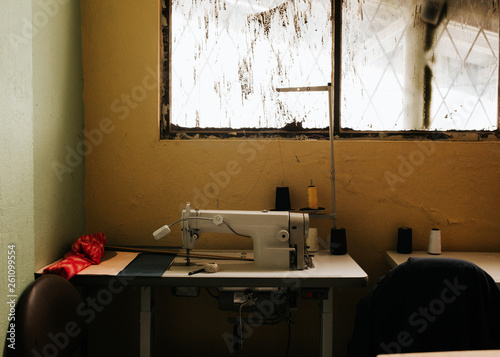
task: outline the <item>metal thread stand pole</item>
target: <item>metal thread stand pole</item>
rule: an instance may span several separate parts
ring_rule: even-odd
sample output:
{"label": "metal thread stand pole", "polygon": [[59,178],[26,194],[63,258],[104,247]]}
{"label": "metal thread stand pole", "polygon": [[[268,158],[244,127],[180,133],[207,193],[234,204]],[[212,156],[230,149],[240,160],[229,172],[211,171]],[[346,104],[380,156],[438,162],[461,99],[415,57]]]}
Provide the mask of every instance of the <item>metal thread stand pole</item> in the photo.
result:
{"label": "metal thread stand pole", "polygon": [[334,119],[333,112],[334,109],[333,104],[333,93],[331,84],[328,85],[329,109],[329,127],[330,149],[331,162],[330,175],[331,182],[332,208],[332,213],[333,229],[336,229],[337,222],[336,199],[335,182],[336,178],[335,175],[334,152],[334,124],[333,117]]}
{"label": "metal thread stand pole", "polygon": [[331,212],[333,227],[335,230],[337,223],[336,201],[335,190],[335,176],[334,153],[334,124],[333,117],[334,119],[333,110],[334,110],[333,103],[333,92],[331,82],[326,86],[304,87],[297,87],[277,88],[276,90],[279,92],[303,92],[324,91],[328,92],[329,112],[329,128],[330,150],[331,167],[330,170],[331,187],[332,203],[332,214]]}
{"label": "metal thread stand pole", "polygon": [[[330,83],[326,86],[308,87],[282,88],[278,88],[277,92],[300,92],[323,91],[328,92],[329,109],[329,132],[330,146],[331,166],[330,171],[332,203],[332,212],[331,216],[334,230],[337,224],[336,200],[335,193],[335,177],[334,154],[334,132],[333,97],[332,85]],[[321,302],[321,313],[320,320],[321,324],[320,329],[320,356],[325,357],[331,357],[333,353],[333,288],[329,288],[328,299]]]}

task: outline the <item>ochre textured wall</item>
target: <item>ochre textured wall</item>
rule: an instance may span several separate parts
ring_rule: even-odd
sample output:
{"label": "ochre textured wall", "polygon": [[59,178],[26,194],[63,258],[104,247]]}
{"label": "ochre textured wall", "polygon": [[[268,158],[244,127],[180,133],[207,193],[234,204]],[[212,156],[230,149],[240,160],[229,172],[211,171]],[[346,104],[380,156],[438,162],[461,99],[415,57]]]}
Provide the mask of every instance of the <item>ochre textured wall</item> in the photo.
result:
{"label": "ochre textured wall", "polygon": [[[103,231],[111,244],[150,245],[180,245],[180,233],[177,228],[164,240],[155,242],[150,234],[160,226],[178,220],[182,206],[188,201],[200,208],[215,208],[217,198],[221,209],[268,209],[274,207],[274,190],[284,180],[291,190],[292,207],[305,207],[307,187],[312,178],[318,189],[320,206],[331,207],[329,171],[330,160],[329,143],[325,141],[266,140],[211,140],[159,141],[158,122],[159,1],[87,0],[82,2],[85,128],[95,135],[95,143],[86,158],[86,211],[88,232]],[[335,144],[336,181],[338,224],[347,228],[349,253],[369,275],[371,284],[388,270],[382,253],[396,247],[397,227],[412,226],[414,234],[414,249],[426,249],[429,230],[435,226],[442,230],[443,250],[499,251],[500,247],[500,223],[498,216],[500,205],[500,142],[468,142],[356,140],[337,140]],[[197,348],[189,333],[181,334],[179,325],[189,331],[200,321],[210,321],[210,315],[196,317],[183,315],[191,302],[173,300],[159,293],[176,308],[177,314],[171,310],[157,319],[178,318],[177,322],[161,328],[161,342],[178,351]],[[351,332],[357,302],[366,289],[344,289],[335,293],[334,350],[343,355]],[[205,237],[198,242],[200,248],[251,248],[250,242],[232,237]],[[229,353],[221,337],[231,326],[220,322],[209,328],[215,334],[206,347],[220,354]],[[317,310],[304,303],[305,312],[299,322],[302,328],[309,322],[317,330]],[[295,352],[316,348],[316,341],[298,338],[293,340]],[[314,220],[311,225],[320,227],[320,237],[326,241],[330,227],[328,220]],[[276,343],[284,345],[285,336],[275,336]],[[203,305],[210,298],[201,297]]]}

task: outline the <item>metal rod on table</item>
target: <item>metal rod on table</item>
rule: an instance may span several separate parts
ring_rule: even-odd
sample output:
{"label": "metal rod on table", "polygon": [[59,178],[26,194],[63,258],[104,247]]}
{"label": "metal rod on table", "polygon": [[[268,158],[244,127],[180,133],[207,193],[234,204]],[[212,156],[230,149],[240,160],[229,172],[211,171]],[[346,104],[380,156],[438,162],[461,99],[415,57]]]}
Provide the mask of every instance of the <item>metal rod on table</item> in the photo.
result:
{"label": "metal rod on table", "polygon": [[[156,253],[171,254],[183,257],[187,254],[181,251],[165,250],[158,249],[140,248],[120,246],[109,245],[105,245],[105,249],[112,250],[120,250],[138,252]],[[232,257],[220,255],[212,254],[198,253],[194,253],[190,252],[189,255],[191,257],[212,259],[227,260],[234,260],[253,261],[253,258],[239,257]]]}

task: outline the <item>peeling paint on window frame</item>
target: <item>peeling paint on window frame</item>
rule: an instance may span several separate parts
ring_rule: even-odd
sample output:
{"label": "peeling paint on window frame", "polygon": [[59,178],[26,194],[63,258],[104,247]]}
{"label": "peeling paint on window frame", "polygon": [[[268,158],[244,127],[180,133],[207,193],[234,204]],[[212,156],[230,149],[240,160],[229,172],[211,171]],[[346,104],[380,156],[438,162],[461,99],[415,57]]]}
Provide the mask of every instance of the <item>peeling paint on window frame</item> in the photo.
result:
{"label": "peeling paint on window frame", "polygon": [[[228,128],[180,128],[170,123],[170,114],[171,92],[170,88],[171,70],[169,58],[171,38],[169,25],[171,17],[169,0],[161,0],[160,25],[160,102],[159,135],[161,140],[167,139],[171,140],[200,139],[206,138],[211,139],[245,138],[252,139],[277,138],[286,138],[302,140],[329,140],[329,128],[315,129],[306,129],[294,124],[289,124],[282,128],[267,128],[263,129],[247,128],[238,129]],[[498,104],[499,110],[497,130],[491,131],[461,131],[457,130],[443,131],[359,131],[341,126],[340,100],[341,96],[340,77],[341,69],[342,1],[332,0],[333,25],[332,23],[333,41],[332,60],[333,92],[334,134],[336,139],[347,139],[351,140],[362,139],[407,140],[440,140],[463,141],[488,141],[500,139],[500,88]]]}

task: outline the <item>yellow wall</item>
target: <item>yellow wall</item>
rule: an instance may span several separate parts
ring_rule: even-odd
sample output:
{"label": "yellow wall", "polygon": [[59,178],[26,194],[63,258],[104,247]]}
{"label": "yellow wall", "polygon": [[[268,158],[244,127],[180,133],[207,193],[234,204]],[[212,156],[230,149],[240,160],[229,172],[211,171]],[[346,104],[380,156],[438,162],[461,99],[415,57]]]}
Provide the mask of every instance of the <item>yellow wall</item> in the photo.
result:
{"label": "yellow wall", "polygon": [[[325,141],[270,140],[266,141],[237,140],[158,141],[158,90],[156,77],[159,52],[159,0],[136,1],[130,0],[85,0],[82,5],[85,128],[94,134],[94,142],[86,157],[86,212],[88,233],[103,231],[111,244],[150,245],[180,245],[179,230],[157,243],[150,234],[157,228],[179,218],[181,206],[188,200],[201,208],[213,208],[218,197],[220,209],[268,209],[274,207],[274,191],[283,178],[290,188],[293,208],[306,206],[306,188],[312,178],[318,188],[320,206],[330,207],[329,143]],[[356,140],[339,140],[335,142],[338,224],[348,229],[348,251],[369,275],[372,283],[388,269],[383,257],[384,250],[395,249],[397,228],[403,226],[413,227],[415,249],[426,249],[429,229],[436,226],[442,230],[443,250],[500,251],[500,223],[498,219],[500,208],[500,142],[463,142]],[[356,302],[365,289],[346,289],[336,295],[335,351],[342,354],[351,331]],[[250,243],[233,238],[219,240],[201,239],[199,247],[222,248],[248,248]],[[312,221],[319,226],[322,239],[327,239],[329,228],[328,221]],[[312,345],[310,341],[295,341],[302,346]]]}

